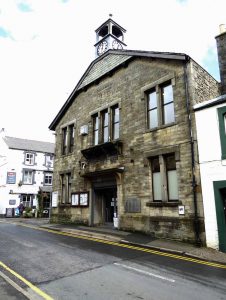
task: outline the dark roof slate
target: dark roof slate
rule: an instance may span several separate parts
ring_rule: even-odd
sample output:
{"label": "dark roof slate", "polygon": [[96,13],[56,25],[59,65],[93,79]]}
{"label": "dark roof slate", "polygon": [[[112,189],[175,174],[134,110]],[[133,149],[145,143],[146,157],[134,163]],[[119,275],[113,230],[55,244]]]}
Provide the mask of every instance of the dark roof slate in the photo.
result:
{"label": "dark roof slate", "polygon": [[54,154],[55,146],[55,144],[54,143],[31,140],[18,138],[6,136],[3,138],[5,142],[10,149],[16,149],[21,150],[34,151],[48,153]]}
{"label": "dark roof slate", "polygon": [[93,64],[90,68],[89,68],[85,74],[84,78],[82,77],[81,83],[77,86],[77,90],[78,90],[84,87],[101,77],[126,61],[132,57],[133,56],[127,55],[119,55],[109,54],[109,56],[105,56],[102,60],[100,60],[95,63],[95,68]]}

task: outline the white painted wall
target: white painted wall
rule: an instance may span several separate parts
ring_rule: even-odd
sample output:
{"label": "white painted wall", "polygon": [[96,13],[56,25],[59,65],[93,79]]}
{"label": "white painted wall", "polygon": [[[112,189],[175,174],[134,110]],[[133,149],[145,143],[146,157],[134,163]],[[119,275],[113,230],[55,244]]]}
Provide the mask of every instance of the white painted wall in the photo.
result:
{"label": "white painted wall", "polygon": [[219,249],[219,244],[217,223],[215,201],[214,194],[213,181],[217,181],[226,180],[226,160],[221,160],[221,150],[219,128],[218,116],[217,109],[219,107],[226,106],[225,104],[222,104],[203,109],[195,112],[197,131],[197,136],[199,153],[199,157],[201,177],[202,190],[204,210],[205,224],[207,246],[215,249]]}
{"label": "white painted wall", "polygon": [[[53,171],[53,167],[48,169],[45,165],[45,153],[36,152],[35,161],[35,165],[30,166],[24,164],[24,150],[20,150],[8,149],[9,148],[4,146],[5,142],[0,137],[0,214],[2,215],[6,213],[6,208],[15,208],[19,206],[20,200],[20,194],[32,194],[37,195],[40,186],[43,186],[44,178],[44,171]],[[18,186],[18,184],[23,178],[23,168],[35,170],[35,184],[30,185],[22,184],[22,186]],[[7,172],[12,172],[16,172],[16,184],[7,184]],[[16,205],[9,205],[9,200],[16,200]],[[37,199],[35,195],[35,199],[32,204],[35,205],[35,200],[37,203]],[[9,192],[12,191],[12,193]]]}

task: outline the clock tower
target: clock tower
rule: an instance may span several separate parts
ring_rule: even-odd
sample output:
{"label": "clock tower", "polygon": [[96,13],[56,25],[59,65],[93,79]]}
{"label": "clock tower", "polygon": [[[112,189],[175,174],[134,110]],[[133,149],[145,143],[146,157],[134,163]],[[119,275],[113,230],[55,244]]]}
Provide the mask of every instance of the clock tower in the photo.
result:
{"label": "clock tower", "polygon": [[111,49],[122,49],[127,46],[124,42],[124,34],[126,30],[111,19],[112,15],[110,13],[110,18],[105,22],[98,28],[96,30],[96,38],[95,51],[96,57],[100,56],[108,50]]}

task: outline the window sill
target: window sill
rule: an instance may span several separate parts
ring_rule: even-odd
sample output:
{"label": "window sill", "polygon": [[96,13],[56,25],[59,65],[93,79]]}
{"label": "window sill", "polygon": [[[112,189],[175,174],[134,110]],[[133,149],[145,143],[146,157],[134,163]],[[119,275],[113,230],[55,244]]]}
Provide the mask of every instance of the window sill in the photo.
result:
{"label": "window sill", "polygon": [[71,203],[66,203],[68,204],[62,203],[61,204],[60,202],[59,207],[71,207]]}
{"label": "window sill", "polygon": [[180,201],[173,201],[171,202],[147,202],[146,205],[148,207],[177,207],[177,206],[182,204],[182,202]]}
{"label": "window sill", "polygon": [[177,125],[177,123],[175,122],[167,124],[164,125],[161,125],[157,127],[150,129],[146,129],[145,132],[147,133],[155,131],[169,127],[171,127]]}
{"label": "window sill", "polygon": [[70,203],[64,204],[66,203],[61,203],[60,205],[59,203],[59,207],[64,208],[62,207],[73,208],[87,208],[90,206],[88,205],[73,205]]}

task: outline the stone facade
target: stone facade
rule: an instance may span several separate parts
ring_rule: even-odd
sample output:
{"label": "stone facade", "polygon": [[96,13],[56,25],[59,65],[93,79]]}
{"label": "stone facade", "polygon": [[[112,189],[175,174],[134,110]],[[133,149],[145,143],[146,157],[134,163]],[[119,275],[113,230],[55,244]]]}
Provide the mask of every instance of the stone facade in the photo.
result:
{"label": "stone facade", "polygon": [[[216,38],[217,47],[218,53],[218,57],[220,74],[221,82],[221,93],[222,95],[226,94],[226,29],[225,25],[222,24],[221,28],[220,33]],[[211,99],[210,97],[209,99]]]}
{"label": "stone facade", "polygon": [[[199,227],[199,238],[205,243],[202,199],[198,164],[192,166],[191,141],[190,130],[196,137],[194,118],[192,110],[193,104],[204,101],[203,91],[208,91],[208,97],[214,97],[219,94],[217,82],[191,59],[175,59],[165,56],[154,57],[134,55],[130,53],[130,57],[127,62],[123,63],[81,89],[78,89],[71,97],[64,108],[49,128],[56,131],[56,146],[54,170],[53,188],[58,194],[58,206],[52,209],[52,221],[71,222],[93,225],[103,224],[106,220],[107,203],[105,198],[109,187],[115,187],[117,194],[117,215],[120,229],[143,232],[160,237],[195,242],[194,221],[195,217],[194,204],[194,192],[197,198],[197,212]],[[178,201],[153,201],[153,187],[151,165],[152,158],[170,153],[175,154],[176,167],[178,183]],[[163,125],[151,130],[147,128],[147,91],[166,82],[171,82],[173,90],[175,121],[167,125]],[[101,112],[112,107],[117,104],[120,112],[120,128],[119,139],[94,146],[93,141],[93,129],[92,116]],[[70,193],[88,192],[89,202],[87,206],[72,206],[69,198],[68,203],[62,203],[62,174],[71,173],[70,186]],[[74,150],[69,154],[62,155],[62,129],[74,123]],[[119,52],[112,51],[97,59],[98,64],[103,60],[108,60],[112,55],[118,56]],[[88,134],[81,134],[80,127],[88,124]],[[194,144],[195,161],[198,161],[197,157],[196,144]],[[193,174],[196,178],[196,187],[192,186]],[[83,76],[83,80],[87,80],[90,69]],[[179,207],[185,212],[179,215]],[[189,127],[189,115],[191,120],[191,127]],[[95,70],[95,61],[91,67]]]}

